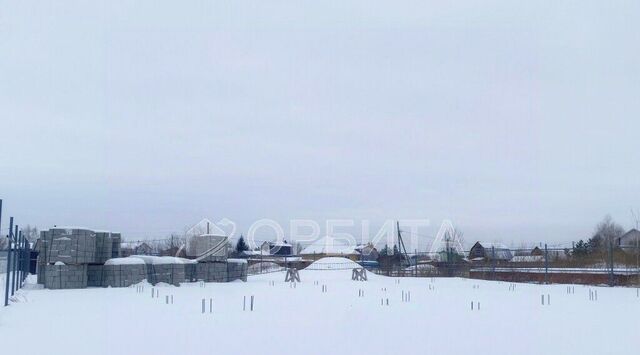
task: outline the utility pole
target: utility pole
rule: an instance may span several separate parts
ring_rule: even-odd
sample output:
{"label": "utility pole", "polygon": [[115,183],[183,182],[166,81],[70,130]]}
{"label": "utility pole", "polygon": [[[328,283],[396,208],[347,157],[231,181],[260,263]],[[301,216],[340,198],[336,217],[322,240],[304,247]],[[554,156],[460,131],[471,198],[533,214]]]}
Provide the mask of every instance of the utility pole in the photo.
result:
{"label": "utility pole", "polygon": [[399,222],[398,220],[396,224],[397,230],[397,235],[399,247],[401,255],[402,256],[406,259],[410,266],[410,260],[407,253],[405,245],[402,238],[401,233],[399,226]]}

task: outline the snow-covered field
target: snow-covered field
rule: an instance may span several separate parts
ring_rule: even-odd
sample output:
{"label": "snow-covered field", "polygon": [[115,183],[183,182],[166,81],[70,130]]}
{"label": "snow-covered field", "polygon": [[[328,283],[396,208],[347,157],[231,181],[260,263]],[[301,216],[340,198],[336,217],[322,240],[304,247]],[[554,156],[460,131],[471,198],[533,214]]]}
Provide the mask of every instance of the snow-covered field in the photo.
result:
{"label": "snow-covered field", "polygon": [[[327,354],[427,354],[637,354],[640,348],[638,325],[640,302],[636,289],[574,286],[575,293],[567,294],[567,285],[537,285],[482,281],[454,278],[391,278],[369,274],[369,282],[351,281],[351,270],[302,270],[300,274],[302,281],[294,288],[283,282],[285,274],[281,272],[249,277],[249,282],[193,284],[159,287],[159,297],[151,298],[152,286],[126,288],[69,290],[45,290],[30,286],[20,291],[10,307],[0,309],[0,336],[4,348],[13,353],[27,348],[30,353],[63,354]],[[541,305],[541,295],[550,295],[551,305]],[[255,297],[254,312],[249,311],[251,295]],[[471,310],[471,301],[480,303],[480,310]],[[410,302],[403,302],[403,292],[410,293]],[[166,304],[166,296],[173,296],[174,304]],[[596,291],[598,300],[590,300],[589,294]],[[202,298],[206,299],[206,312],[202,313]],[[209,299],[213,299],[213,313],[209,312]],[[243,311],[243,296],[248,310]]]}

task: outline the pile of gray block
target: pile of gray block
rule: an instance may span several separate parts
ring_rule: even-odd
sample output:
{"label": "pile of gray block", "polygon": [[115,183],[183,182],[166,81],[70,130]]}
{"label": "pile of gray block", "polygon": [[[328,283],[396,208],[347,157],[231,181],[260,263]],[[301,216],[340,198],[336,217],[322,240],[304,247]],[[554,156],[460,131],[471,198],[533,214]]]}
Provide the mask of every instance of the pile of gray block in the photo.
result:
{"label": "pile of gray block", "polygon": [[228,282],[227,263],[225,262],[200,262],[196,264],[196,279],[200,281],[211,282]]}
{"label": "pile of gray block", "polygon": [[90,285],[102,284],[102,267],[106,260],[120,256],[120,249],[121,237],[119,233],[113,233],[106,231],[94,231],[89,229],[77,227],[56,227],[41,232],[40,237],[36,243],[36,248],[38,252],[38,282],[51,289],[84,288]]}
{"label": "pile of gray block", "polygon": [[[36,245],[39,252],[38,261],[38,282],[50,289],[67,289],[93,287],[127,287],[145,280],[152,284],[164,283],[174,285],[179,285],[185,282],[203,281],[210,282],[226,282],[236,280],[247,280],[247,264],[245,260],[227,259],[227,237],[205,235],[195,238],[191,246],[191,253],[201,256],[198,261],[173,257],[164,257],[137,255],[126,258],[119,258],[121,238],[120,234],[74,227],[60,228],[56,227],[42,233]],[[209,256],[207,251],[216,251]]]}
{"label": "pile of gray block", "polygon": [[55,227],[46,231],[42,231],[37,245],[39,256],[39,262],[46,264],[52,264],[58,262],[77,265],[82,264],[103,264],[106,260],[120,256],[120,251],[121,235],[118,233],[113,233],[105,231],[100,231],[96,232],[88,229],[75,227]]}
{"label": "pile of gray block", "polygon": [[235,280],[240,280],[247,281],[247,265],[246,260],[241,260],[229,259],[225,262],[200,262],[196,264],[196,268],[195,270],[196,274],[194,278],[199,281],[212,282],[227,282]]}
{"label": "pile of gray block", "polygon": [[127,287],[143,281],[148,277],[145,264],[142,262],[138,264],[121,264],[113,265],[109,264],[101,265],[88,265],[87,272],[87,287]]}
{"label": "pile of gray block", "polygon": [[228,277],[227,281],[240,280],[247,281],[247,273],[248,265],[246,260],[242,259],[228,259],[227,263],[228,273]]}
{"label": "pile of gray block", "polygon": [[87,265],[73,265],[55,264],[53,265],[47,265],[44,273],[45,287],[49,289],[62,289],[87,288]]}
{"label": "pile of gray block", "polygon": [[179,284],[185,282],[185,268],[184,264],[173,263],[171,264],[163,264],[147,266],[148,268],[149,279],[152,284],[163,283],[179,286]]}
{"label": "pile of gray block", "polygon": [[138,264],[136,265],[104,265],[102,285],[104,287],[127,287],[141,282],[147,278],[146,268],[144,264]]}

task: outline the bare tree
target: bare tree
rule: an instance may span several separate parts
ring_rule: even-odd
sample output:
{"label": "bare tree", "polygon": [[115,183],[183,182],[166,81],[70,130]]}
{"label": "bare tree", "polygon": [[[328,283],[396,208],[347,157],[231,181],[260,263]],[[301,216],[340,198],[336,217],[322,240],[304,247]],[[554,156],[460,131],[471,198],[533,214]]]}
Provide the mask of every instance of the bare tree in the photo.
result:
{"label": "bare tree", "polygon": [[[447,258],[451,258],[454,252],[455,253],[462,256],[464,253],[464,240],[463,236],[464,234],[459,228],[453,227],[446,231],[444,236],[445,246],[445,251],[447,254]],[[451,259],[447,261],[452,261]]]}
{"label": "bare tree", "polygon": [[633,209],[630,210],[631,214],[632,222],[634,226],[635,229],[638,230],[640,229],[640,213],[636,211]]}
{"label": "bare tree", "polygon": [[620,225],[613,221],[612,217],[610,215],[606,215],[601,222],[597,225],[592,239],[597,240],[601,246],[607,246],[611,243],[615,243],[616,239],[624,234],[624,228]]}
{"label": "bare tree", "polygon": [[29,225],[27,225],[21,228],[22,234],[28,241],[33,242],[39,238],[39,232],[37,226],[32,227]]}

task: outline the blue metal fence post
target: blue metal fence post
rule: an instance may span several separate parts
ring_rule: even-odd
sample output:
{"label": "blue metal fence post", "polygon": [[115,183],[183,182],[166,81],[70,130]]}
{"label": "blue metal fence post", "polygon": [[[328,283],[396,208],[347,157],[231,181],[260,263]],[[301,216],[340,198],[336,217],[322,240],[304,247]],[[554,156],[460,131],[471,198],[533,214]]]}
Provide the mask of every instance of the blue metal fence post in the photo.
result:
{"label": "blue metal fence post", "polygon": [[15,283],[14,288],[16,292],[19,288],[20,273],[22,257],[21,252],[21,232],[18,233],[18,238],[16,242],[16,249],[17,257],[15,258],[16,262],[15,277]]}
{"label": "blue metal fence post", "polygon": [[13,296],[15,292],[16,279],[17,265],[17,257],[18,257],[17,253],[18,243],[17,244],[18,236],[18,232],[19,228],[17,224],[14,227],[14,232],[13,236],[14,242],[13,254],[14,252],[13,259],[13,268],[11,286],[11,296]]}
{"label": "blue metal fence post", "polygon": [[28,256],[26,252],[26,238],[23,234],[23,246],[22,250],[23,256],[23,265],[22,270],[20,287],[22,288],[23,284],[24,286],[24,281],[26,277],[26,273],[27,269],[25,268],[26,264],[27,259],[28,261]]}
{"label": "blue metal fence post", "polygon": [[24,249],[25,255],[24,264],[25,266],[23,270],[23,286],[25,281],[29,274],[30,268],[31,257],[30,248],[30,244],[26,237],[24,240]]}
{"label": "blue metal fence post", "polygon": [[5,284],[5,301],[3,305],[8,306],[9,291],[10,283],[9,284],[10,276],[10,272],[12,263],[11,262],[11,258],[12,254],[11,249],[12,245],[11,240],[12,242],[13,221],[13,217],[10,217],[10,225],[8,237],[8,243],[9,241],[8,247],[7,266]]}
{"label": "blue metal fence post", "polygon": [[24,237],[21,231],[20,236],[21,236],[20,251],[21,258],[20,259],[20,267],[19,265],[20,270],[18,276],[18,284],[17,289],[23,288],[22,287],[23,283],[22,282],[24,278],[24,262],[25,258],[24,247]]}

